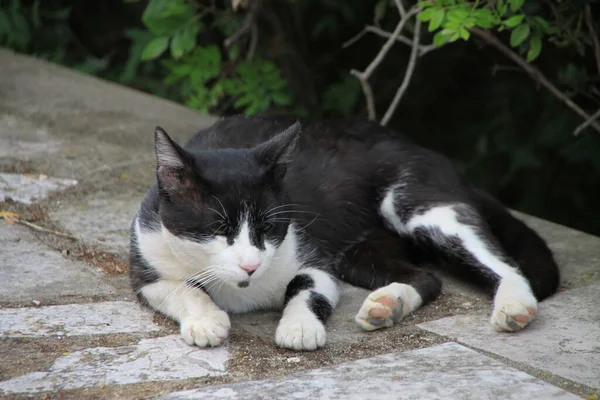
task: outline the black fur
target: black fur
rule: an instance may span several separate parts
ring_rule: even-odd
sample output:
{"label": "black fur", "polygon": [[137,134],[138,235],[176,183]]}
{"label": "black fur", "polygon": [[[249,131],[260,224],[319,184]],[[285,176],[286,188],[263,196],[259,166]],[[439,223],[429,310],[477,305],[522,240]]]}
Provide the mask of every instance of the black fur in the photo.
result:
{"label": "black fur", "polygon": [[304,274],[296,275],[288,285],[286,290],[284,304],[285,305],[294,297],[299,293],[304,290],[308,290],[314,288],[314,282],[311,276]]}
{"label": "black fur", "polygon": [[[558,284],[558,269],[546,244],[536,233],[514,217],[497,201],[463,182],[447,158],[418,146],[395,132],[376,123],[357,119],[333,121],[313,121],[294,117],[237,117],[222,118],[213,126],[197,134],[181,149],[162,131],[157,131],[156,140],[163,152],[157,171],[158,184],[150,190],[137,217],[143,226],[157,226],[159,219],[172,234],[201,242],[217,233],[233,238],[239,227],[239,214],[248,212],[252,221],[251,241],[259,248],[265,236],[278,243],[284,239],[291,220],[302,229],[303,246],[315,251],[300,252],[306,265],[323,265],[334,268],[340,277],[355,285],[374,289],[392,282],[406,282],[415,287],[426,303],[440,294],[440,281],[429,272],[419,269],[417,265],[429,259],[443,260],[440,265],[477,282],[493,291],[499,278],[478,264],[462,248],[461,243],[450,237],[442,243],[433,241],[433,230],[418,230],[410,237],[402,237],[383,222],[378,208],[388,188],[401,182],[403,191],[394,200],[395,211],[403,223],[434,205],[455,204],[460,222],[472,226],[497,255],[507,254],[509,262],[516,264],[531,283],[536,297],[543,299],[556,291]],[[158,278],[149,273],[142,256],[135,252],[132,238],[131,277],[135,289]],[[309,276],[299,275],[287,288],[286,301],[302,290],[311,289],[314,284]],[[319,318],[326,318],[331,311],[319,296],[311,296],[311,306]],[[275,205],[281,207],[276,218],[265,215],[264,211]],[[169,151],[184,163],[170,162]]]}
{"label": "black fur", "polygon": [[327,298],[321,294],[311,290],[308,302],[310,309],[321,322],[325,322],[331,314],[333,310],[333,308]]}

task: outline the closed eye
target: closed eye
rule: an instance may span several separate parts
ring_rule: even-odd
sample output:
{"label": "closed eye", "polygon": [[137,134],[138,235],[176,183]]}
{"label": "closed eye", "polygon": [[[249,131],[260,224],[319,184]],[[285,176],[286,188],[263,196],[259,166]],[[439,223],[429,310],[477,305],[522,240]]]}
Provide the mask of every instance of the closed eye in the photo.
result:
{"label": "closed eye", "polygon": [[276,225],[270,222],[264,222],[262,228],[263,232],[268,232],[272,230],[275,226]]}
{"label": "closed eye", "polygon": [[220,222],[219,226],[215,229],[214,234],[215,235],[221,235],[226,236],[230,233],[231,229],[231,228],[227,222],[228,221],[220,221]]}

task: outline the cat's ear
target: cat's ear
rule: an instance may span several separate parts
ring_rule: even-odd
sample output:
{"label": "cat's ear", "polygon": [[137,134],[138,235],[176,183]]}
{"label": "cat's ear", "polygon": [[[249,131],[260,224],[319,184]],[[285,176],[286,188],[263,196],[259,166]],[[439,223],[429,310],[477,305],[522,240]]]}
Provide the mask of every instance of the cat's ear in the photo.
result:
{"label": "cat's ear", "polygon": [[273,170],[280,179],[285,173],[288,163],[291,161],[292,155],[296,147],[301,131],[301,124],[296,122],[285,130],[264,143],[256,147],[256,156],[260,163],[268,170]]}
{"label": "cat's ear", "polygon": [[193,173],[189,164],[186,152],[174,141],[170,137],[162,127],[156,127],[155,132],[155,149],[157,161],[157,177],[160,188],[168,192],[180,192],[193,183]]}

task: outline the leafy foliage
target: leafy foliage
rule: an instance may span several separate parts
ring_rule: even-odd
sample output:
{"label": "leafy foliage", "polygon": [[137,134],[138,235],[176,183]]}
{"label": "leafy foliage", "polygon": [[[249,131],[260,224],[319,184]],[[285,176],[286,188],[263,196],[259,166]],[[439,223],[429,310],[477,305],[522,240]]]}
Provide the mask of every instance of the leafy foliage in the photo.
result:
{"label": "leafy foliage", "polygon": [[515,48],[519,48],[526,52],[526,58],[529,63],[534,60],[540,55],[542,48],[542,40],[544,36],[555,32],[548,21],[539,15],[530,15],[524,11],[524,0],[499,0],[487,2],[456,0],[432,0],[418,3],[423,9],[418,16],[420,21],[429,22],[428,29],[431,33],[437,31],[433,39],[435,45],[440,46],[448,42],[454,42],[460,39],[467,40],[471,37],[469,29],[475,27],[487,29],[496,29],[497,31],[510,30],[510,45]]}
{"label": "leafy foliage", "polygon": [[[365,34],[353,45],[343,49],[342,43],[370,24],[390,33],[399,21],[395,0],[324,0],[320,1],[296,0],[263,1],[247,29],[243,29],[256,1],[241,2],[237,11],[232,10],[231,1],[193,0],[106,0],[101,2],[22,0],[0,0],[0,46],[34,55],[217,115],[238,113],[283,112],[317,116],[364,116],[364,100],[359,82],[349,74],[349,69],[365,67],[386,40],[372,33]],[[467,179],[495,194],[514,208],[598,234],[600,157],[600,136],[589,130],[576,139],[571,134],[581,119],[543,90],[539,90],[529,77],[490,46],[481,46],[470,30],[476,28],[487,30],[527,60],[532,62],[567,95],[590,112],[600,108],[600,77],[596,68],[592,39],[583,14],[584,7],[591,6],[595,31],[600,31],[598,3],[586,0],[539,1],[533,0],[403,0],[406,8],[420,4],[423,41],[445,46],[419,58],[413,79],[390,126],[420,142],[454,158]],[[399,42],[391,49],[371,81],[378,109],[389,103],[401,81],[409,49]],[[414,23],[406,24],[404,35],[411,36]]]}

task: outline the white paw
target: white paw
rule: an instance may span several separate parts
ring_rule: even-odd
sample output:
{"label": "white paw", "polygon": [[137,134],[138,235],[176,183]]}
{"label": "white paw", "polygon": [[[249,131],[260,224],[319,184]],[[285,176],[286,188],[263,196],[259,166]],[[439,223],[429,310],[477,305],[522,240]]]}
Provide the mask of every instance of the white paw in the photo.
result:
{"label": "white paw", "polygon": [[537,301],[528,287],[520,283],[510,282],[502,282],[498,289],[494,302],[495,306],[491,318],[491,323],[494,329],[498,331],[506,331],[511,332],[520,330],[527,326],[536,316],[537,308]]}
{"label": "white paw", "polygon": [[299,351],[304,350],[315,350],[324,346],[326,342],[326,331],[324,325],[314,315],[294,318],[295,317],[286,317],[282,318],[276,331],[276,343],[281,347]]}
{"label": "white paw", "polygon": [[190,316],[181,321],[181,334],[186,343],[190,345],[196,345],[200,347],[217,346],[221,345],[227,337],[230,327],[230,321],[227,313],[220,310],[210,312],[202,316]]}
{"label": "white paw", "polygon": [[527,326],[536,316],[537,306],[535,299],[531,299],[534,301],[509,302],[497,304],[492,312],[491,323],[494,329],[498,331],[505,331],[512,332],[520,330]]}
{"label": "white paw", "polygon": [[403,299],[399,297],[397,291],[390,287],[391,285],[376,290],[370,294],[364,302],[356,316],[355,321],[358,326],[364,330],[371,331],[391,326],[395,323],[400,321],[404,317],[403,308]]}

